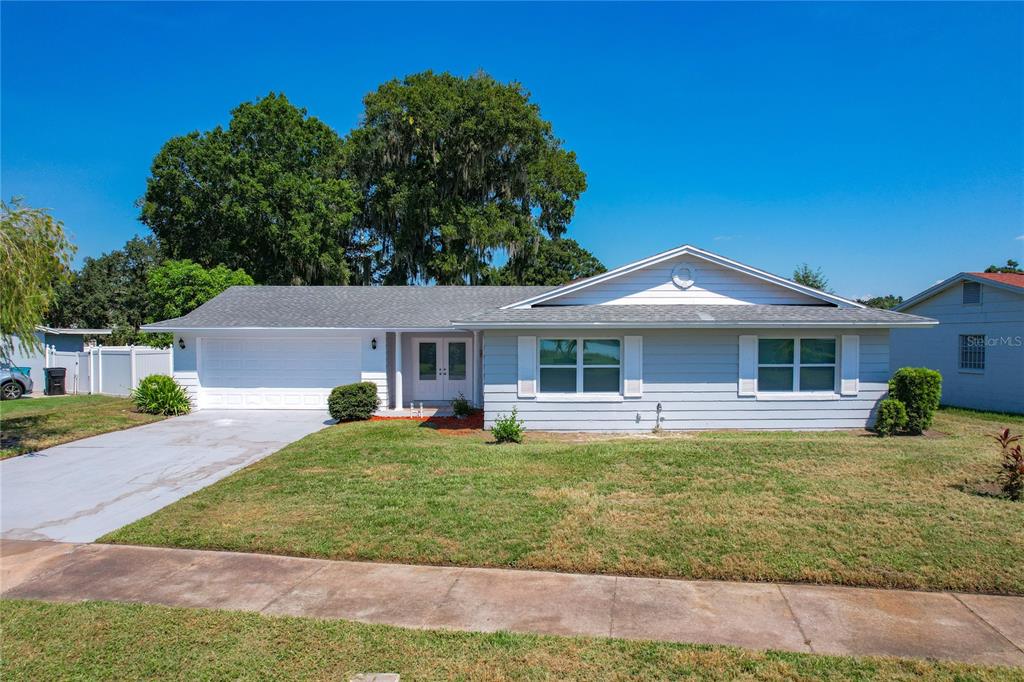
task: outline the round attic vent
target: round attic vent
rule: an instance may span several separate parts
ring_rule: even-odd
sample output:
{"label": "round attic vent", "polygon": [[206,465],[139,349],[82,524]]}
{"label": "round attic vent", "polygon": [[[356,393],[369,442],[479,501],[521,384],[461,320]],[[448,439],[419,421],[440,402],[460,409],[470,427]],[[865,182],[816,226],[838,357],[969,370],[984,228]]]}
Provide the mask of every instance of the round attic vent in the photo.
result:
{"label": "round attic vent", "polygon": [[694,283],[695,272],[694,268],[680,264],[675,267],[672,272],[672,280],[675,285],[681,289],[689,289]]}

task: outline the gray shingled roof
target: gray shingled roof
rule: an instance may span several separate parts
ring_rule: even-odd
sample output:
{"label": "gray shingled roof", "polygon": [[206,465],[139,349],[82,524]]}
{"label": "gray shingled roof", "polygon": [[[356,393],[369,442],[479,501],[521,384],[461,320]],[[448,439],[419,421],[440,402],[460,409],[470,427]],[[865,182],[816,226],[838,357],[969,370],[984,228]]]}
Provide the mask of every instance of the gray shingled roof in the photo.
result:
{"label": "gray shingled roof", "polygon": [[621,325],[689,327],[742,326],[921,326],[935,324],[928,318],[869,308],[842,308],[827,306],[772,305],[591,305],[567,306],[542,306],[531,308],[481,311],[472,316],[454,319],[455,324],[471,327],[518,326],[558,326]]}
{"label": "gray shingled roof", "polygon": [[177,330],[223,328],[296,328],[435,329],[449,327],[452,320],[507,305],[548,291],[552,287],[446,286],[236,286],[229,289],[185,316],[145,325],[145,330]]}

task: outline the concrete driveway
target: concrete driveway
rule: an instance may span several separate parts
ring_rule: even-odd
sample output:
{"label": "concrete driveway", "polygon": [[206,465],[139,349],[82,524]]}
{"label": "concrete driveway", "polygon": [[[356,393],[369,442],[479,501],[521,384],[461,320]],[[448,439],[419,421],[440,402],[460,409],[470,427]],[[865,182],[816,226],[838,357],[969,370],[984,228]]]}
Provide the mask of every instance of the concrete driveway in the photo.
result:
{"label": "concrete driveway", "polygon": [[100,435],[0,462],[0,538],[90,542],[113,530],[145,516],[228,475],[331,423],[327,411],[204,411],[122,431]]}

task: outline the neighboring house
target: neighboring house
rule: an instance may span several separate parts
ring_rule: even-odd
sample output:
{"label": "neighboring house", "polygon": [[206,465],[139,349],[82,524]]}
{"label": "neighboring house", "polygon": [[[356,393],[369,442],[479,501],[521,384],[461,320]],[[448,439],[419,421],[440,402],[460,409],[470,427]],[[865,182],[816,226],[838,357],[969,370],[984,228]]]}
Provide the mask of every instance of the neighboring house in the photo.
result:
{"label": "neighboring house", "polygon": [[892,367],[922,366],[937,370],[943,375],[942,402],[949,405],[988,410],[1024,413],[1024,274],[964,272],[950,277],[899,305],[896,310],[934,318],[940,323],[937,327],[919,330],[903,330],[893,333]]}
{"label": "neighboring house", "polygon": [[144,331],[174,331],[174,375],[187,389],[198,408],[322,408],[332,386],[362,380],[376,382],[383,410],[418,404],[440,405],[462,394],[484,409],[487,424],[516,407],[528,428],[578,431],[650,430],[659,422],[666,429],[748,428],[767,429],[811,429],[862,427],[872,422],[876,404],[886,393],[889,374],[889,332],[893,327],[928,327],[934,320],[865,307],[851,300],[825,293],[691,246],[683,246],[562,287],[408,286],[386,287],[233,287],[183,317],[144,326]]}
{"label": "neighboring house", "polygon": [[[41,345],[56,351],[67,352],[80,352],[89,344],[94,344],[97,337],[111,335],[112,329],[94,329],[56,328],[44,326],[38,326],[34,334]],[[32,352],[15,343],[10,365],[27,369],[40,391],[44,384],[43,370],[45,365],[44,351]]]}

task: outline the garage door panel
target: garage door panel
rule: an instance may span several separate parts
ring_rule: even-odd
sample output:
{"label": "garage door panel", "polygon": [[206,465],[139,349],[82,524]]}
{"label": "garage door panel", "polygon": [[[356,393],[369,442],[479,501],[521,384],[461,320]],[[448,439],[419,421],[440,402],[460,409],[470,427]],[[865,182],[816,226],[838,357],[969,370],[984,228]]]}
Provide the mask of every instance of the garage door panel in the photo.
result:
{"label": "garage door panel", "polygon": [[201,405],[207,408],[248,409],[325,409],[327,396],[334,386],[360,381],[360,339],[356,337],[319,338],[313,338],[219,339],[203,338],[200,369]]}

